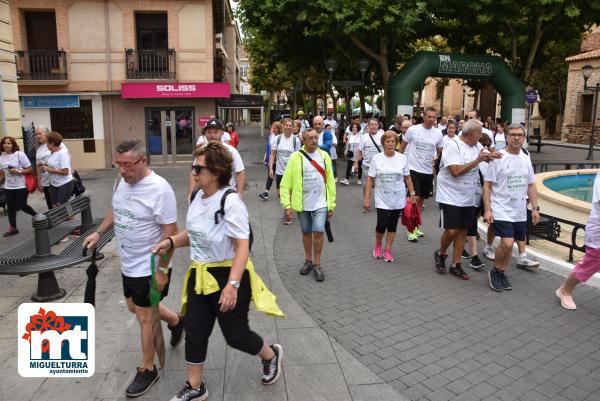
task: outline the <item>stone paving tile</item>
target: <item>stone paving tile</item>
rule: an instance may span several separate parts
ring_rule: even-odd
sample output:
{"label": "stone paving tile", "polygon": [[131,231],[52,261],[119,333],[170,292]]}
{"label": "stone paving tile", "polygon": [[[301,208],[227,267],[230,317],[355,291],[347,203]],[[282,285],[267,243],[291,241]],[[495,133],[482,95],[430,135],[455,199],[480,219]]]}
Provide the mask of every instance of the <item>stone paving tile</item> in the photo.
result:
{"label": "stone paving tile", "polygon": [[326,243],[322,262],[327,279],[321,284],[296,272],[303,257],[302,246],[287,246],[300,240],[299,226],[277,227],[274,248],[275,260],[282,282],[304,310],[331,336],[381,378],[410,399],[437,399],[442,397],[440,389],[448,390],[457,399],[500,399],[513,400],[541,395],[547,398],[560,397],[582,401],[599,388],[595,384],[600,382],[594,374],[600,375],[600,338],[596,335],[600,331],[599,290],[584,285],[577,289],[578,309],[575,313],[561,309],[553,293],[563,278],[545,271],[525,272],[510,266],[508,273],[514,288],[511,292],[495,293],[488,288],[487,273],[493,262],[484,260],[487,266],[484,272],[469,271],[471,281],[461,281],[452,276],[435,274],[432,255],[439,243],[438,206],[430,200],[426,204],[423,229],[426,235],[415,244],[407,242],[401,226],[394,244],[396,262],[389,264],[373,259],[370,254],[375,218],[374,213],[360,214],[360,186],[338,187],[338,207],[332,221],[335,243]]}

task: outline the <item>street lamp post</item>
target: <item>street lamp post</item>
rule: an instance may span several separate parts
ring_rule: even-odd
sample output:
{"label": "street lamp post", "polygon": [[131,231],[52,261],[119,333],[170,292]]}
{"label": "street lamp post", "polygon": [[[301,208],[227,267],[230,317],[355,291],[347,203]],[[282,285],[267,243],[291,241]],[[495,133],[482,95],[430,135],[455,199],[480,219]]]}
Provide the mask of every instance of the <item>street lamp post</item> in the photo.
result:
{"label": "street lamp post", "polygon": [[594,69],[591,65],[587,65],[582,68],[582,73],[584,80],[584,91],[589,90],[594,91],[594,97],[592,119],[591,131],[589,147],[588,154],[586,160],[594,160],[594,152],[595,136],[596,124],[597,108],[598,96],[600,92],[600,81],[597,82],[595,86],[588,86],[587,83]]}
{"label": "street lamp post", "polygon": [[[351,111],[348,106],[349,100],[349,90],[353,87],[360,86],[364,84],[364,80],[365,74],[369,67],[370,62],[366,59],[362,59],[358,60],[358,68],[361,73],[362,81],[342,80],[336,81],[332,80],[333,74],[337,68],[338,63],[336,59],[329,58],[325,60],[325,64],[326,68],[329,73],[329,80],[330,84],[337,88],[341,89],[345,89],[346,115],[348,119],[351,117]],[[334,105],[334,109],[335,107],[338,105]]]}

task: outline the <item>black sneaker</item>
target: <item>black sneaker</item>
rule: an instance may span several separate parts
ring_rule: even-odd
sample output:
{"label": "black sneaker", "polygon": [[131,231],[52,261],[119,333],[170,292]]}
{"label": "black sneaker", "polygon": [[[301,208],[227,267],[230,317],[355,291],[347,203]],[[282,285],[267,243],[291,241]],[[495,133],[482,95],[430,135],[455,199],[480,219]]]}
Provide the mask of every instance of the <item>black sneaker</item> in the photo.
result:
{"label": "black sneaker", "polygon": [[447,257],[447,255],[441,255],[437,249],[434,253],[434,256],[436,271],[441,274],[445,274],[446,272],[446,266],[445,262]]}
{"label": "black sneaker", "polygon": [[268,361],[262,360],[263,368],[263,372],[262,383],[265,385],[269,385],[275,383],[278,379],[280,375],[281,371],[282,364],[283,350],[282,346],[278,344],[274,344],[270,345],[270,347],[276,355],[272,360]]}
{"label": "black sneaker", "polygon": [[156,366],[154,366],[154,370],[152,371],[146,369],[142,369],[138,367],[136,374],[133,380],[126,390],[126,395],[129,397],[135,397],[140,396],[146,393],[151,387],[159,378],[158,372]]}
{"label": "black sneaker", "polygon": [[505,274],[504,272],[500,272],[501,274],[502,288],[505,290],[512,290],[512,287],[510,282],[508,278]]}
{"label": "black sneaker", "polygon": [[456,264],[452,264],[450,267],[449,272],[454,275],[464,280],[469,280],[470,278],[468,274],[463,270],[461,265],[462,264],[458,263]]}
{"label": "black sneaker", "polygon": [[300,270],[300,274],[302,275],[306,275],[313,269],[313,265],[312,261],[308,261],[307,259],[304,264]]}
{"label": "black sneaker", "polygon": [[478,255],[474,255],[471,259],[469,266],[474,269],[477,270],[479,270],[485,267],[485,265],[480,259]]}
{"label": "black sneaker", "polygon": [[315,280],[320,282],[324,281],[324,274],[320,265],[313,265],[313,271],[315,278]]}
{"label": "black sneaker", "polygon": [[502,272],[494,267],[493,269],[489,271],[488,275],[490,288],[494,290],[495,291],[502,291],[504,288],[502,276]]}
{"label": "black sneaker", "polygon": [[202,383],[198,389],[193,389],[188,380],[186,382],[182,390],[179,391],[177,395],[169,401],[192,401],[190,400],[198,401],[202,401],[208,399],[208,392],[204,383]]}
{"label": "black sneaker", "polygon": [[462,259],[470,259],[471,257],[471,256],[467,251],[463,249],[461,256]]}
{"label": "black sneaker", "polygon": [[269,199],[269,195],[267,191],[263,192],[259,194],[259,198],[260,198],[265,201]]}
{"label": "black sneaker", "polygon": [[179,317],[179,321],[176,326],[172,327],[168,325],[168,329],[171,331],[171,335],[170,344],[172,347],[176,347],[181,341],[183,337],[184,325],[183,316],[179,313],[177,313],[178,317]]}

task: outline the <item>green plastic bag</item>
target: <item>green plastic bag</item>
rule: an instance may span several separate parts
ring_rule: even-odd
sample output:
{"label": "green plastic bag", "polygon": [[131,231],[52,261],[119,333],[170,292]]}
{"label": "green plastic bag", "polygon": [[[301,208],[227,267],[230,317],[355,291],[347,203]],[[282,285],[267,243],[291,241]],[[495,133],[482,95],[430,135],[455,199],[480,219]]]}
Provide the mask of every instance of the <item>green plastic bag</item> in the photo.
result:
{"label": "green plastic bag", "polygon": [[151,263],[151,283],[149,296],[150,300],[151,307],[158,307],[161,300],[161,293],[158,289],[158,284],[156,279],[155,270],[155,255],[151,253],[150,257]]}

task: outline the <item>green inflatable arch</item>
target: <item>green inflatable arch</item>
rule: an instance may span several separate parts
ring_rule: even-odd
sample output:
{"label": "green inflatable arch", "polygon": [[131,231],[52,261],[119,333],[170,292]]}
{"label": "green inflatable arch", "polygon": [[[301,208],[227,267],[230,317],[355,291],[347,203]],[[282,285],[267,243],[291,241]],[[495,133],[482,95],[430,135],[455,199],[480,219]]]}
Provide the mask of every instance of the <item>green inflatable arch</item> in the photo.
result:
{"label": "green inflatable arch", "polygon": [[403,68],[390,79],[388,90],[388,111],[389,115],[413,114],[413,92],[419,88],[426,78],[430,76],[448,78],[489,79],[502,97],[501,116],[504,121],[519,123],[525,122],[525,89],[523,84],[512,72],[501,58],[497,57],[442,53],[422,51],[417,53]]}

